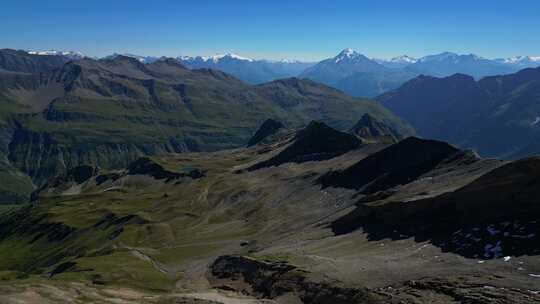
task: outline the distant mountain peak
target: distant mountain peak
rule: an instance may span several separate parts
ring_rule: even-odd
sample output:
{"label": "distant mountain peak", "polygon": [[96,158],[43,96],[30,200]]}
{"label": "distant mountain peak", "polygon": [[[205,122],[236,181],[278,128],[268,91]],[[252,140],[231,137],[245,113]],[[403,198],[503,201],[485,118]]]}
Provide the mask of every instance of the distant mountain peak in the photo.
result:
{"label": "distant mountain peak", "polygon": [[102,59],[114,59],[120,56],[132,58],[142,63],[151,63],[156,61],[160,59],[159,57],[149,56],[143,56],[134,54],[126,53],[121,53],[123,54],[117,53],[112,53],[114,54],[105,57]]}
{"label": "distant mountain peak", "polygon": [[343,50],[339,53],[338,57],[340,55],[352,56],[351,55],[357,54],[357,52],[351,48],[347,48]]}
{"label": "distant mountain peak", "polygon": [[368,142],[394,142],[401,138],[400,134],[392,129],[392,128],[383,122],[374,117],[368,113],[365,113],[361,118],[348,132],[349,133],[355,135],[365,143]]}
{"label": "distant mountain peak", "polygon": [[247,61],[251,62],[254,61],[253,59],[245,57],[232,53],[226,53],[224,54],[217,54],[217,55],[201,57],[203,60],[204,61],[208,61],[217,62],[223,59],[234,59],[243,61]]}
{"label": "distant mountain peak", "polygon": [[450,52],[443,52],[438,54],[425,56],[419,59],[418,61],[421,62],[437,61],[441,61],[446,60],[450,58],[454,58],[459,56],[458,54]]}
{"label": "distant mountain peak", "polygon": [[389,60],[392,62],[399,63],[414,63],[418,61],[418,59],[413,57],[411,57],[407,55],[403,55],[395,57]]}
{"label": "distant mountain peak", "polygon": [[540,63],[540,56],[514,56],[509,58],[497,59],[500,61],[504,63],[511,64],[522,64],[533,63],[537,62]]}
{"label": "distant mountain peak", "polygon": [[337,63],[346,59],[365,58],[367,59],[368,58],[358,52],[350,48],[347,48],[343,50],[335,57],[334,56],[334,61]]}

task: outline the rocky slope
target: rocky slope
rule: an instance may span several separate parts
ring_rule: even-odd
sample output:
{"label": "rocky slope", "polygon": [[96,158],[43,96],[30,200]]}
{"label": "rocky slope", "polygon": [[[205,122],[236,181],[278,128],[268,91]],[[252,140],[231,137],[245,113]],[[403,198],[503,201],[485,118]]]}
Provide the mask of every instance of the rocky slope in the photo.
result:
{"label": "rocky slope", "polygon": [[378,120],[372,116],[366,113],[360,119],[348,132],[356,136],[360,139],[365,142],[375,142],[379,141],[388,142],[395,142],[402,138],[401,135],[386,124]]}
{"label": "rocky slope", "polygon": [[271,119],[267,119],[263,123],[256,132],[250,139],[247,145],[248,147],[253,146],[257,144],[262,144],[271,142],[280,132],[286,128],[281,122]]}
{"label": "rocky slope", "polygon": [[[184,297],[188,295],[224,303],[330,303],[539,303],[538,277],[540,273],[538,232],[538,158],[512,162],[484,159],[469,151],[461,151],[443,142],[408,138],[394,145],[379,142],[359,144],[342,151],[342,144],[355,136],[343,133],[344,141],[327,142],[325,137],[301,136],[316,128],[318,134],[341,134],[315,122],[309,127],[270,143],[224,151],[172,154],[140,159],[123,169],[113,170],[91,167],[75,168],[63,177],[52,180],[36,194],[34,203],[2,211],[0,219],[0,269],[2,297],[13,298],[39,290],[58,290],[54,293],[39,293],[45,297],[52,297],[60,291],[67,295],[95,298],[115,289],[114,297],[123,298],[127,292],[143,303],[160,303],[167,297]],[[341,152],[328,157],[300,162],[294,157],[264,168],[249,170],[244,169],[272,158],[299,142],[304,146],[316,147],[321,141]]]}

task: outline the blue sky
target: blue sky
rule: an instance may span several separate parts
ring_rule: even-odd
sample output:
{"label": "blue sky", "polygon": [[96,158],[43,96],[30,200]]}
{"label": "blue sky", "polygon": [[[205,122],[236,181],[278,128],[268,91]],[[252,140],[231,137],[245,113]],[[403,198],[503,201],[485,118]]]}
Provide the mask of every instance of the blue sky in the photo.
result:
{"label": "blue sky", "polygon": [[114,52],[169,56],[186,55],[211,55],[216,53],[231,52],[254,58],[317,60],[334,56],[342,49],[351,47],[371,57],[387,58],[403,54],[419,56],[446,51],[461,53],[473,53],[490,58],[520,55],[540,55],[540,0],[507,1],[503,0],[401,1],[316,1],[277,1],[208,0],[186,1],[142,1],[60,0],[56,1],[8,0],[1,4],[0,47],[36,50],[48,49],[77,50],[91,56],[102,56]]}

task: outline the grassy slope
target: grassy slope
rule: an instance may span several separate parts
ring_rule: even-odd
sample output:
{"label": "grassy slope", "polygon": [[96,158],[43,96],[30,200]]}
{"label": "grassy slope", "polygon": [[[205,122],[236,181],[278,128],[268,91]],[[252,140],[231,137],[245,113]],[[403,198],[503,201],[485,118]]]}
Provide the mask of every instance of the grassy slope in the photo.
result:
{"label": "grassy slope", "polygon": [[[32,207],[6,210],[3,219],[23,216],[27,227],[34,219],[38,224],[57,223],[76,231],[75,235],[59,240],[39,235],[44,232],[50,236],[63,229],[44,226],[40,231],[24,230],[4,236],[0,245],[1,257],[0,268],[19,274],[49,272],[57,265],[69,261],[77,263],[76,269],[53,277],[59,280],[91,280],[113,285],[119,285],[158,290],[167,290],[173,288],[175,282],[183,276],[184,267],[192,260],[201,260],[227,246],[229,240],[238,243],[239,239],[253,233],[254,229],[239,223],[229,224],[230,217],[236,210],[218,211],[211,215],[206,212],[214,207],[219,210],[220,200],[224,197],[242,191],[243,187],[241,183],[226,181],[222,175],[237,161],[232,158],[216,164],[210,157],[185,164],[163,160],[161,162],[182,171],[184,166],[201,167],[212,171],[207,178],[178,185],[155,182],[141,182],[133,181],[122,191],[105,192],[97,195],[90,193],[76,196],[42,199],[39,204]],[[95,225],[112,213],[117,218],[135,216],[144,223],[129,223],[122,227],[118,237],[111,239],[119,225],[101,226]],[[140,255],[147,255],[168,270],[162,273]],[[208,197],[200,197],[205,192],[210,193]],[[19,227],[24,227],[25,223],[19,223]]]}

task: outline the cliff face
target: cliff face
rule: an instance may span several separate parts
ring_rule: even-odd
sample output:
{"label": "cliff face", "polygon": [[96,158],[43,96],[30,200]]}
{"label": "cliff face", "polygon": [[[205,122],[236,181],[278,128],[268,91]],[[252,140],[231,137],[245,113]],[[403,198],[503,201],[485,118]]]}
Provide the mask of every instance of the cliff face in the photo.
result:
{"label": "cliff face", "polygon": [[13,139],[9,145],[9,159],[12,165],[29,175],[36,184],[40,185],[51,177],[64,173],[69,169],[85,164],[90,164],[109,169],[125,167],[134,160],[144,155],[152,155],[186,151],[190,150],[188,145],[172,141],[145,143],[101,143],[88,146],[65,146],[53,139],[49,133],[38,133],[23,129],[18,129],[14,132]]}

